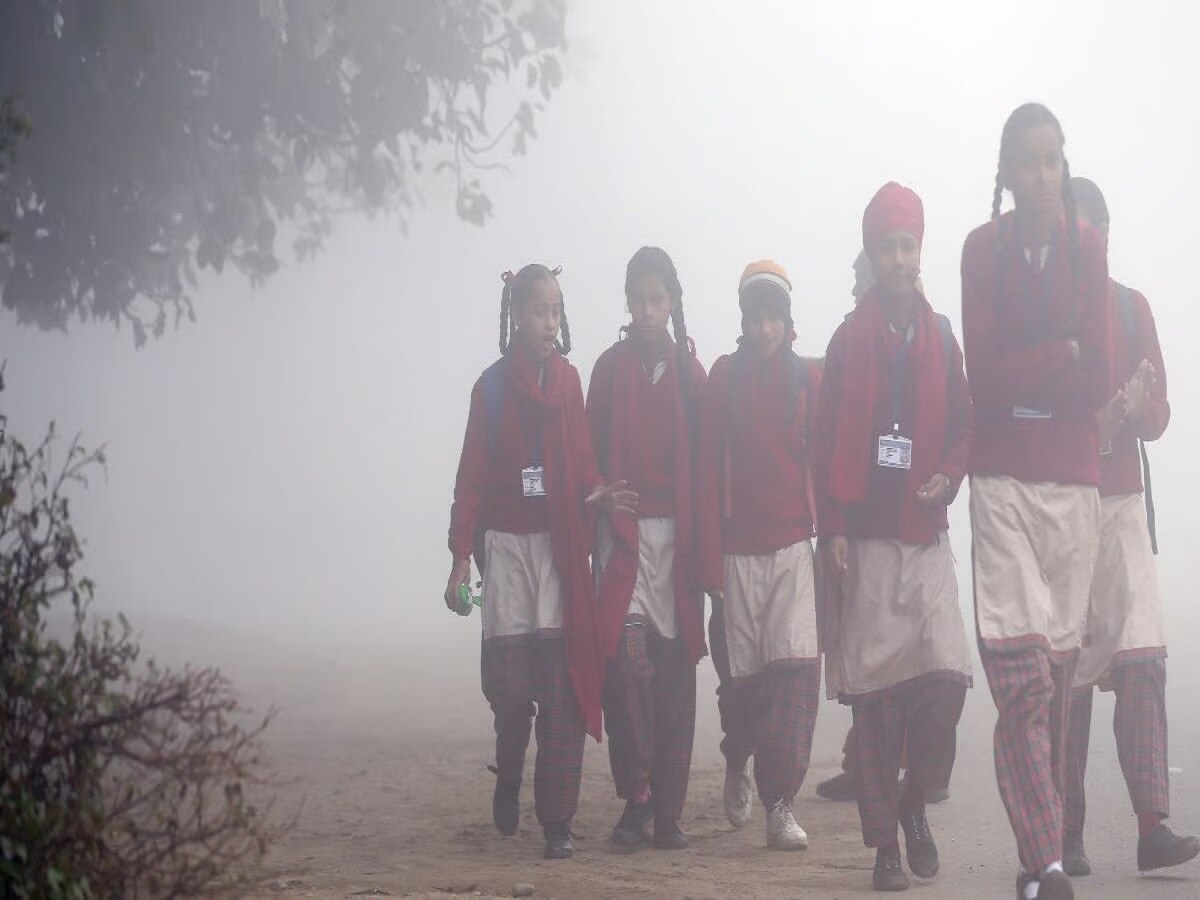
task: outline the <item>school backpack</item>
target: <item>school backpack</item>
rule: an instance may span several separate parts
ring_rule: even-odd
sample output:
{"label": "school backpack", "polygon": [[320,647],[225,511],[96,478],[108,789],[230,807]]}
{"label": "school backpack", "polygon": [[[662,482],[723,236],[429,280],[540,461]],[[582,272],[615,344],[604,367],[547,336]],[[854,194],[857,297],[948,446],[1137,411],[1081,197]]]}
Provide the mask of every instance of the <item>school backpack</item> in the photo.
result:
{"label": "school backpack", "polygon": [[[1113,280],[1115,292],[1116,306],[1122,332],[1136,353],[1140,343],[1135,295],[1132,289]],[[1139,439],[1137,440],[1140,455],[1148,529],[1153,553],[1157,556],[1158,550],[1156,531],[1155,510],[1152,492],[1150,468],[1145,442]]]}

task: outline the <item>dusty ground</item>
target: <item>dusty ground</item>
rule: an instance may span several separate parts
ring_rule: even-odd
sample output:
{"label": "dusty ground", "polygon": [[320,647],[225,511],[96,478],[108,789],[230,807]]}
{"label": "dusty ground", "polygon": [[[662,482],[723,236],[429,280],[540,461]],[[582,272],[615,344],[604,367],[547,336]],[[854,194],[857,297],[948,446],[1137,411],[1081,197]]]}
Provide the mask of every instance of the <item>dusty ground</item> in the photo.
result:
{"label": "dusty ground", "polygon": [[[315,651],[192,630],[187,655],[198,656],[196,641],[245,687],[251,702],[275,701],[281,709],[268,744],[278,773],[292,781],[279,793],[279,810],[298,814],[296,826],[269,854],[253,897],[444,896],[449,893],[510,897],[515,883],[531,883],[540,897],[672,896],[676,897],[763,896],[853,897],[870,895],[871,852],[862,848],[855,806],[818,800],[812,786],[836,771],[849,714],[832,702],[822,707],[811,773],[797,804],[797,816],[810,834],[809,851],[784,855],[765,850],[762,811],[744,831],[732,831],[721,814],[722,773],[711,664],[701,664],[701,707],[691,788],[683,826],[693,846],[682,854],[645,850],[630,856],[615,852],[606,838],[622,807],[612,792],[604,746],[588,745],[575,860],[545,863],[528,786],[523,796],[523,825],[515,838],[501,838],[490,823],[491,735],[489,714],[477,688],[476,644],[439,648],[383,649],[361,646]],[[931,822],[941,851],[942,872],[934,882],[914,882],[910,896],[928,898],[1011,897],[1016,854],[994,783],[990,743],[993,710],[985,685],[970,692],[950,802],[931,808]],[[1088,844],[1096,874],[1077,881],[1077,896],[1104,898],[1200,898],[1200,861],[1162,878],[1138,876],[1134,870],[1134,821],[1118,774],[1110,729],[1111,697],[1097,701],[1089,786]],[[1182,680],[1175,678],[1172,710],[1173,795],[1176,830],[1200,829],[1200,730]],[[182,652],[177,638],[166,657]]]}

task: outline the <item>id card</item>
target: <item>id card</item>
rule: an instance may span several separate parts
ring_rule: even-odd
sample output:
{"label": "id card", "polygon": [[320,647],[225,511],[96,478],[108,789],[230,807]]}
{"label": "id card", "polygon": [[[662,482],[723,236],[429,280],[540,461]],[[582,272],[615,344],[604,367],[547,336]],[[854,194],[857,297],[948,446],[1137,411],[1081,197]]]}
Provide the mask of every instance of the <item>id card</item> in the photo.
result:
{"label": "id card", "polygon": [[532,466],[522,469],[522,477],[523,495],[527,498],[546,496],[544,478],[544,466]]}
{"label": "id card", "polygon": [[884,468],[907,470],[911,468],[912,458],[912,441],[908,438],[892,435],[883,435],[878,438],[878,451],[877,464]]}
{"label": "id card", "polygon": [[1013,406],[1013,415],[1015,419],[1038,420],[1048,420],[1052,418],[1051,413],[1033,408],[1021,406]]}

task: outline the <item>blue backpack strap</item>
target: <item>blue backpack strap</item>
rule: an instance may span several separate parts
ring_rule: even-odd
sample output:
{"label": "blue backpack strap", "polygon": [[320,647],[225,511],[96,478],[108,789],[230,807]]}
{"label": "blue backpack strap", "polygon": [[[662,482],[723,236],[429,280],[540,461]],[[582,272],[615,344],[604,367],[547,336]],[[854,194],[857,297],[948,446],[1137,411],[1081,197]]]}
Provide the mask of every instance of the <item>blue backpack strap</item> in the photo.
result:
{"label": "blue backpack strap", "polygon": [[496,452],[499,422],[503,412],[504,390],[504,357],[485,369],[481,377],[483,402],[488,439],[489,455]]}

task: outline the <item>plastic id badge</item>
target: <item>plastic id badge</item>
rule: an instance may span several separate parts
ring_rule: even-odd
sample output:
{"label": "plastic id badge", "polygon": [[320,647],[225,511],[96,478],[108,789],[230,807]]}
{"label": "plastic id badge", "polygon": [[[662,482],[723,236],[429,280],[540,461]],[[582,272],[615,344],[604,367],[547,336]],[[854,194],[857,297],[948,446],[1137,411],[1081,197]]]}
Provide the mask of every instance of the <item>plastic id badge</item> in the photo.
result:
{"label": "plastic id badge", "polygon": [[525,498],[546,497],[543,466],[533,466],[522,469],[522,478],[523,494]]}
{"label": "plastic id badge", "polygon": [[1028,420],[1048,420],[1052,418],[1052,414],[1048,412],[1029,407],[1019,406],[1013,406],[1013,418]]}
{"label": "plastic id badge", "polygon": [[878,454],[877,465],[884,468],[907,470],[911,468],[912,460],[912,440],[903,437],[883,435],[878,438]]}

